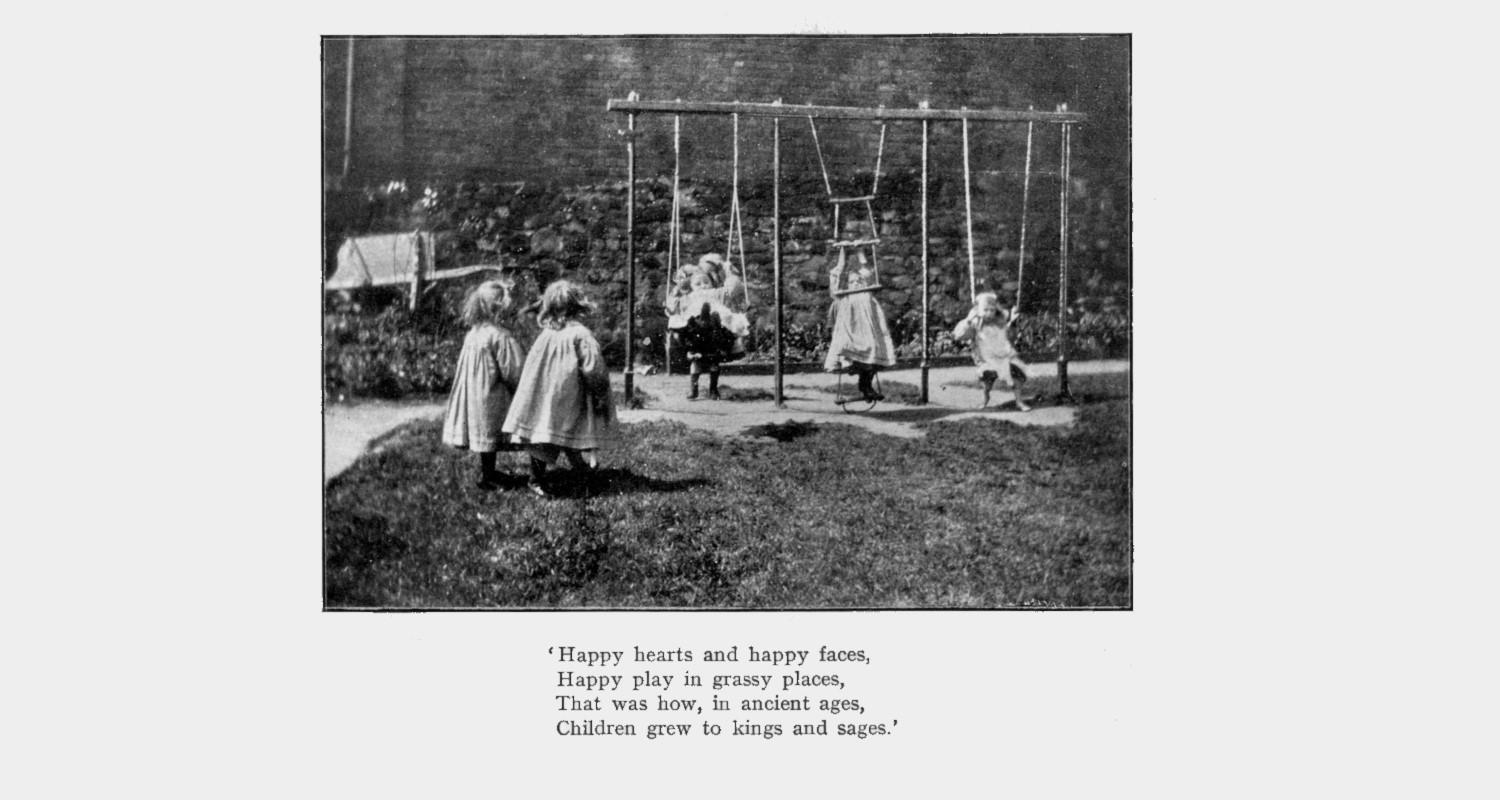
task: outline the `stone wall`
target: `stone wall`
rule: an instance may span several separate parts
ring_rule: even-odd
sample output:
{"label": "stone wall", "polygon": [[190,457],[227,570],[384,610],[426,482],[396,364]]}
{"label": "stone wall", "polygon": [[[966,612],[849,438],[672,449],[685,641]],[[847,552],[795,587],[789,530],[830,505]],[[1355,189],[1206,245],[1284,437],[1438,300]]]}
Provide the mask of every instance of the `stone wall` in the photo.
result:
{"label": "stone wall", "polygon": [[[623,181],[556,189],[530,185],[465,182],[444,185],[426,200],[407,191],[379,199],[373,229],[406,230],[421,228],[440,231],[440,268],[488,261],[533,271],[535,280],[523,280],[523,296],[559,277],[579,281],[600,304],[595,331],[613,354],[623,349],[627,291],[625,187]],[[884,176],[874,224],[880,238],[881,299],[898,342],[915,341],[920,324],[922,282],[920,175],[902,172]],[[784,313],[788,329],[816,330],[825,320],[829,302],[827,273],[833,264],[831,217],[826,203],[816,202],[822,178],[811,175],[782,188],[802,190],[804,200],[784,200],[781,227]],[[1075,304],[1124,307],[1128,300],[1128,272],[1118,240],[1124,237],[1111,195],[1079,179],[1073,186],[1071,296]],[[928,186],[928,263],[931,328],[948,328],[966,313],[969,303],[969,252],[962,181]],[[975,272],[978,291],[999,290],[1007,303],[1016,296],[1021,194],[1002,182],[971,188]],[[636,189],[637,323],[641,338],[660,343],[661,310],[667,279],[672,194],[670,180],[643,180]],[[746,180],[740,187],[743,239],[752,318],[758,337],[770,337],[774,325],[772,187],[763,180]],[[1030,311],[1049,312],[1056,309],[1058,239],[1056,179],[1039,177],[1029,206],[1027,264],[1021,303]],[[688,181],[682,185],[682,251],[687,262],[707,252],[726,252],[732,191],[728,183]],[[865,225],[862,208],[854,219]]]}

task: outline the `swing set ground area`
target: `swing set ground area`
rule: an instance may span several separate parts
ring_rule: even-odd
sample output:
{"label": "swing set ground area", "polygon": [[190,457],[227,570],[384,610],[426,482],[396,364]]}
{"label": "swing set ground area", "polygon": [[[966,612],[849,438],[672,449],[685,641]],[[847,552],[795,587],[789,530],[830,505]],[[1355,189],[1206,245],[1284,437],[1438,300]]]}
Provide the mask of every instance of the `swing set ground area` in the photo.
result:
{"label": "swing set ground area", "polygon": [[[764,375],[757,384],[726,378],[724,402],[701,401],[658,420],[649,416],[673,402],[661,375],[642,379],[646,409],[621,409],[621,427],[599,473],[586,477],[558,470],[550,500],[526,493],[523,462],[500,457],[501,489],[485,492],[472,487],[473,460],[441,444],[441,408],[383,435],[378,448],[327,483],[325,494],[325,605],[331,608],[1084,608],[1127,608],[1131,605],[1128,372],[1090,374],[1080,362],[1076,388],[1089,398],[1081,405],[1020,413],[885,403],[871,415],[843,415],[833,409],[808,375],[787,386],[793,404],[806,395],[825,416],[773,411]],[[939,399],[973,385],[955,369],[936,374]],[[1008,422],[1040,422],[1049,413],[1068,414],[1074,421],[1062,427]],[[697,424],[709,418],[738,428],[719,434]],[[872,426],[890,423],[920,432],[905,437]],[[935,422],[926,416],[942,410],[951,415]]]}

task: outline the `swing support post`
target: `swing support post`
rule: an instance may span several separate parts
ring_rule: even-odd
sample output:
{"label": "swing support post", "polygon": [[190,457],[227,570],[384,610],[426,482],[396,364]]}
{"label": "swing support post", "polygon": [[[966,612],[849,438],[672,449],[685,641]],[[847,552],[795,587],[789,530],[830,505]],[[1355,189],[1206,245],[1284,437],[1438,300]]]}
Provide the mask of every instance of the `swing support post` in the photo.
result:
{"label": "swing support post", "polygon": [[774,404],[777,409],[785,408],[783,376],[783,309],[781,252],[779,221],[780,217],[780,137],[779,128],[780,118],[773,118],[772,176],[773,180],[772,231],[772,248],[775,314],[774,319],[775,329]]}
{"label": "swing support post", "polygon": [[[1064,401],[1072,401],[1068,378],[1067,329],[1069,261],[1069,215],[1071,124],[1063,123],[1061,127],[1061,159],[1059,255],[1058,344],[1057,368],[1059,384],[1058,398]],[[1058,109],[1065,110],[1066,104]]]}
{"label": "swing support post", "polygon": [[922,145],[921,156],[922,168],[921,191],[921,257],[922,279],[922,300],[921,323],[920,402],[926,405],[929,401],[929,376],[930,364],[929,341],[929,292],[930,288],[928,250],[928,181],[929,121],[924,119],[922,123]]}
{"label": "swing support post", "polygon": [[635,114],[630,112],[627,116],[626,147],[627,151],[627,233],[626,240],[627,282],[627,301],[624,381],[624,398],[627,403],[633,400],[634,378],[634,355],[636,305],[635,296],[636,283],[635,242],[635,189],[636,177],[635,154]]}

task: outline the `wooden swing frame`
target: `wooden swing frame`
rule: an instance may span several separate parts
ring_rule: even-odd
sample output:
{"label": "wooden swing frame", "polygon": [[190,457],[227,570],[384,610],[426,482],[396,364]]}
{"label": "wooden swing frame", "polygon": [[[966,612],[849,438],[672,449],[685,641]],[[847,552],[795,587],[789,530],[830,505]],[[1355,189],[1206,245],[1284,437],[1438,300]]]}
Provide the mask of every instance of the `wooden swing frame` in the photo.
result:
{"label": "wooden swing frame", "polygon": [[[1058,354],[1059,397],[1069,399],[1066,320],[1068,293],[1070,156],[1072,127],[1087,121],[1087,115],[1067,110],[1066,104],[1051,112],[1033,110],[965,109],[902,108],[795,105],[776,103],[642,101],[633,91],[626,99],[609,99],[605,111],[626,114],[627,128],[621,131],[626,147],[627,189],[627,302],[624,391],[627,401],[633,398],[636,299],[635,208],[636,169],[635,164],[636,117],[640,114],[761,116],[772,118],[772,176],[773,182],[772,241],[775,341],[774,392],[776,408],[785,408],[781,246],[780,227],[780,122],[783,117],[807,117],[811,119],[861,119],[885,122],[920,121],[922,125],[921,261],[922,265],[922,338],[920,402],[929,402],[929,342],[928,169],[929,125],[934,122],[963,122],[965,137],[965,173],[967,182],[967,131],[969,122],[1056,124],[1060,131]],[[1029,199],[1030,147],[1031,130],[1028,126],[1028,165],[1022,205]],[[970,235],[971,296],[976,288],[972,265],[972,239]]]}
{"label": "wooden swing frame", "polygon": [[[682,257],[681,234],[681,198],[680,185],[681,163],[681,115],[673,115],[673,157],[672,204],[669,223],[668,258],[664,291],[664,302],[672,296],[680,271],[680,261]],[[732,188],[730,214],[724,259],[726,266],[733,264],[733,252],[738,243],[740,276],[745,304],[749,306],[748,269],[746,265],[739,191],[739,114],[733,114],[733,141]],[[671,334],[669,331],[663,338],[666,374],[672,375]]]}

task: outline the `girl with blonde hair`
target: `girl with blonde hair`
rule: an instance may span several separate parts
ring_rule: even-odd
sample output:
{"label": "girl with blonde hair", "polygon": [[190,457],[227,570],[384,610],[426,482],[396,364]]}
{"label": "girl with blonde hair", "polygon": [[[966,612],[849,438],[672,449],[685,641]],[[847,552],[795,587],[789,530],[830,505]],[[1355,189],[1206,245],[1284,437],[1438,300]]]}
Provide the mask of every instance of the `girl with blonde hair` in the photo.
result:
{"label": "girl with blonde hair", "polygon": [[971,354],[979,373],[978,377],[983,391],[983,405],[988,407],[993,388],[998,380],[1004,387],[1013,387],[1017,409],[1029,412],[1030,406],[1023,401],[1022,390],[1027,379],[1024,364],[1009,338],[1009,330],[1019,316],[1018,309],[1002,310],[997,295],[991,291],[977,294],[971,312],[954,328],[953,337],[959,343],[972,342]]}
{"label": "girl with blonde hair", "polygon": [[706,371],[709,376],[709,398],[719,400],[719,364],[744,356],[744,339],[749,332],[749,321],[742,309],[744,290],[743,277],[733,264],[726,265],[720,256],[711,253],[702,256],[697,265],[683,265],[678,274],[678,280],[665,304],[669,332],[686,352],[689,362],[690,388],[688,399],[698,400],[700,375]]}
{"label": "girl with blonde hair", "polygon": [[526,358],[512,403],[501,430],[528,446],[531,469],[529,490],[542,497],[548,494],[541,482],[547,467],[555,463],[560,454],[566,455],[572,467],[583,472],[597,468],[596,451],[610,438],[615,420],[608,370],[598,342],[582,320],[595,308],[577,285],[564,279],[551,283],[543,293],[537,318],[541,330]]}
{"label": "girl with blonde hair", "polygon": [[522,370],[523,352],[516,338],[508,328],[512,304],[511,281],[489,280],[475,287],[465,299],[462,318],[469,326],[458,360],[444,421],[442,439],[446,444],[478,453],[480,465],[478,487],[492,490],[497,484],[496,455],[499,451],[517,449],[501,430]]}

